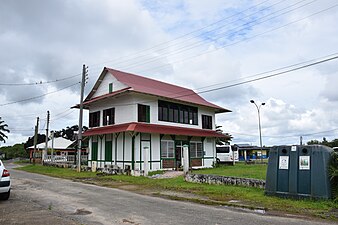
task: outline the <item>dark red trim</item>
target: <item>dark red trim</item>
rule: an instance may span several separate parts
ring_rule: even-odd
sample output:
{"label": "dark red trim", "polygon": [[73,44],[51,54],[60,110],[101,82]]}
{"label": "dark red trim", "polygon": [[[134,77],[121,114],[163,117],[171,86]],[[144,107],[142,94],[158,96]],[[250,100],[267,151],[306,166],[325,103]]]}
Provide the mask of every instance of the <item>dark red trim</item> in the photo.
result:
{"label": "dark red trim", "polygon": [[228,136],[217,132],[213,130],[198,129],[181,127],[171,126],[152,124],[132,122],[133,123],[129,123],[100,127],[96,128],[92,128],[84,132],[83,136],[89,136],[106,134],[124,132],[128,131],[132,132],[153,133],[173,135],[195,136],[200,137],[228,137]]}

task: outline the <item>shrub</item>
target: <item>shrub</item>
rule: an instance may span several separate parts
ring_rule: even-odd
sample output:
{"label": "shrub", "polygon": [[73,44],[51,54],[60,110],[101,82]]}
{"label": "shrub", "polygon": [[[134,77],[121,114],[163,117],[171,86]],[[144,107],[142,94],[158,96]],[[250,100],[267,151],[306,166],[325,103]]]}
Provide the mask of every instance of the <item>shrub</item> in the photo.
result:
{"label": "shrub", "polygon": [[329,175],[332,187],[332,195],[335,201],[338,201],[338,152],[332,152],[329,164]]}

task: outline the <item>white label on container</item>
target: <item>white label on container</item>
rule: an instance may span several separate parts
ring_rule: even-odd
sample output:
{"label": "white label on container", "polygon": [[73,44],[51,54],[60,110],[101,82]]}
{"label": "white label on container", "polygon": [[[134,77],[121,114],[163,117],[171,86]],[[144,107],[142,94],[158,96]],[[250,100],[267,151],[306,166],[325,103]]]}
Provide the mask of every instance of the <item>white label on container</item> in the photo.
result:
{"label": "white label on container", "polygon": [[280,156],[279,159],[279,169],[281,169],[288,170],[289,162],[289,156]]}
{"label": "white label on container", "polygon": [[299,156],[299,170],[310,170],[310,156]]}
{"label": "white label on container", "polygon": [[292,146],[291,149],[291,151],[296,151],[297,150],[297,146]]}

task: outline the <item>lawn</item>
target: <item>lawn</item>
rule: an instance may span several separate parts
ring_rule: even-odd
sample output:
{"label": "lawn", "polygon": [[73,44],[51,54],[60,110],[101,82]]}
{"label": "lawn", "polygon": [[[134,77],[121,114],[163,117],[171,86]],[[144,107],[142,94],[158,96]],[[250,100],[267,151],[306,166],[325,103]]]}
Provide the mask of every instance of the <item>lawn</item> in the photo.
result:
{"label": "lawn", "polygon": [[265,180],[266,178],[267,164],[247,164],[240,162],[235,164],[235,166],[229,165],[220,165],[219,167],[213,168],[194,170],[193,173],[200,174],[207,174],[223,176],[230,176],[235,177],[250,178],[261,179]]}
{"label": "lawn", "polygon": [[[287,199],[269,196],[264,195],[264,190],[256,188],[220,185],[198,184],[185,182],[182,176],[169,179],[153,179],[145,177],[137,177],[122,175],[113,175],[101,176],[91,172],[84,172],[78,173],[74,170],[68,169],[50,167],[46,167],[39,165],[29,165],[17,169],[20,170],[57,177],[92,183],[98,185],[116,188],[124,188],[128,186],[133,186],[132,191],[148,194],[152,194],[156,193],[160,195],[169,191],[189,195],[193,194],[197,196],[203,196],[203,199],[208,199],[211,201],[198,200],[197,197],[194,201],[210,204],[238,205],[253,208],[260,207],[270,211],[276,211],[284,213],[297,214],[327,218],[337,221],[338,217],[337,213],[334,211],[338,209],[338,202],[323,200],[319,201],[311,200],[301,200]],[[266,166],[262,165],[243,165],[239,164],[234,167],[230,166],[221,167],[213,169],[206,169],[195,171],[199,173],[201,172],[222,175],[235,174],[242,177],[252,177],[260,179],[264,179],[265,175]],[[250,169],[256,171],[256,173],[249,173]],[[233,202],[235,199],[236,203],[229,203],[229,201]],[[241,175],[240,171],[244,172]],[[180,198],[184,200],[188,199]]]}

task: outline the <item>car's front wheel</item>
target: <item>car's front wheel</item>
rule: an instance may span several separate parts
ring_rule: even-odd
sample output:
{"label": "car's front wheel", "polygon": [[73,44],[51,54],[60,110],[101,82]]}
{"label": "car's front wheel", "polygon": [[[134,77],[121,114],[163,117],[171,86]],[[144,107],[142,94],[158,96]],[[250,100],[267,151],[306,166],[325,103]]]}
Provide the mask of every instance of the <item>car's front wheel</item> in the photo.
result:
{"label": "car's front wheel", "polygon": [[5,193],[1,193],[0,196],[0,200],[8,200],[10,196],[10,189],[9,191]]}

